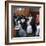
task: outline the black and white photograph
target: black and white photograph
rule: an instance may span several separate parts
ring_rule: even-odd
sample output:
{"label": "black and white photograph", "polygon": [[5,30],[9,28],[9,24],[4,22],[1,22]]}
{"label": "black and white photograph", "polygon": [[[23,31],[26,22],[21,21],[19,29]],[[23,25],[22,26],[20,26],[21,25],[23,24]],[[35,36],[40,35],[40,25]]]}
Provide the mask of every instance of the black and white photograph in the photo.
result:
{"label": "black and white photograph", "polygon": [[[6,17],[7,19],[6,19],[6,30],[8,30],[6,31],[7,32],[5,37],[6,37],[6,41],[7,43],[35,43],[35,42],[38,43],[38,42],[44,42],[45,39],[44,37],[45,29],[44,29],[45,28],[44,22],[45,22],[45,18],[44,18],[45,17],[45,13],[44,12],[45,12],[44,6],[46,5],[44,3],[36,3],[36,2],[15,2],[13,1],[13,2],[6,2],[7,5],[6,5],[6,14],[7,16]],[[8,6],[8,7],[7,7]],[[8,41],[8,42],[7,41]]]}

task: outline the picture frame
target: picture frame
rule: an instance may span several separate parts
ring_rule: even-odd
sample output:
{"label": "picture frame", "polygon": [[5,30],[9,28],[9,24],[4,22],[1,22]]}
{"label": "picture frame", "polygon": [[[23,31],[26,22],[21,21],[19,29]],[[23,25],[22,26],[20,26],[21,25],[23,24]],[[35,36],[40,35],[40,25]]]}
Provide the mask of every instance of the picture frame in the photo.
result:
{"label": "picture frame", "polygon": [[[45,3],[42,2],[26,2],[26,1],[24,1],[22,2],[22,1],[5,1],[5,44],[27,44],[27,43],[42,43],[45,42]],[[22,10],[21,12],[19,11],[21,15],[21,12],[24,14],[23,12],[23,9],[29,9],[30,10],[31,9],[31,11],[30,11],[31,15],[34,15],[34,16],[38,14],[40,17],[39,18],[40,18],[40,21],[39,22],[40,22],[40,33],[39,33],[39,36],[36,35],[35,37],[34,34],[32,33],[31,37],[30,35],[27,35],[28,33],[26,34],[27,36],[21,37],[19,36],[17,37],[18,33],[16,33],[17,31],[14,30],[16,28],[14,28],[15,27],[15,24],[13,24],[13,23],[15,19],[14,18],[15,16],[13,18],[14,13],[16,13],[17,10],[16,9]],[[26,16],[26,14],[28,13],[28,10],[25,11],[25,13],[26,13],[24,17]],[[22,15],[22,18],[23,18],[23,15]],[[19,13],[17,12],[17,14]],[[28,32],[27,29],[26,30]],[[23,27],[26,28],[23,26]],[[27,11],[27,13],[26,12]],[[37,21],[37,19],[36,20]],[[14,35],[16,35],[14,36]],[[28,17],[27,17],[28,18]],[[13,20],[14,19],[14,20]],[[26,25],[25,25],[26,26]],[[37,28],[37,27],[36,27]],[[12,30],[13,29],[13,30]],[[21,33],[20,33],[21,34]],[[23,35],[22,36],[23,36]]]}

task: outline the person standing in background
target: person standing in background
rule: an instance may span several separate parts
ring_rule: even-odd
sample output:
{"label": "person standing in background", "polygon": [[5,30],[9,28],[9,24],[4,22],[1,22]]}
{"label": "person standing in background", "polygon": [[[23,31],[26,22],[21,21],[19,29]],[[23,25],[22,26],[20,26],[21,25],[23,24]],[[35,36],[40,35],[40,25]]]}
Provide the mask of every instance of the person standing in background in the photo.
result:
{"label": "person standing in background", "polygon": [[38,13],[36,16],[36,25],[37,27],[36,36],[39,36],[40,30],[40,23],[39,18],[40,20],[39,15]]}

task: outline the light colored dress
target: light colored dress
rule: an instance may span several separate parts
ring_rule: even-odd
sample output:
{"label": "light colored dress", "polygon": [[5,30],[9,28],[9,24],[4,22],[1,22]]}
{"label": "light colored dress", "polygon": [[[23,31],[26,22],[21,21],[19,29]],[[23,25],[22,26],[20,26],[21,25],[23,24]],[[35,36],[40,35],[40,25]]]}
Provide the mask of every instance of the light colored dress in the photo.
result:
{"label": "light colored dress", "polygon": [[37,26],[36,36],[39,35],[40,31],[40,25]]}
{"label": "light colored dress", "polygon": [[27,27],[27,33],[32,33],[32,27],[33,26],[29,25]]}
{"label": "light colored dress", "polygon": [[26,33],[22,28],[20,24],[20,28],[19,33],[20,37],[26,37]]}

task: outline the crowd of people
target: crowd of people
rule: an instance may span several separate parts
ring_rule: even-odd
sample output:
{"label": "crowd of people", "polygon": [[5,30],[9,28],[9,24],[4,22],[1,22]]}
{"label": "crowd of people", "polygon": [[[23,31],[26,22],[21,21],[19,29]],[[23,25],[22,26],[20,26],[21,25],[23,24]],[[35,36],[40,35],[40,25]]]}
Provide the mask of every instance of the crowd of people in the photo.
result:
{"label": "crowd of people", "polygon": [[13,18],[14,24],[14,25],[16,32],[16,37],[26,37],[35,36],[39,36],[40,28],[39,22],[37,18],[38,18],[39,15],[38,14],[35,20],[35,17],[31,16],[13,16],[14,20]]}
{"label": "crowd of people", "polygon": [[[40,21],[39,21],[39,14],[36,14],[36,15],[32,16],[32,14],[30,13],[30,9],[29,8],[23,8],[22,11],[20,7],[19,12],[17,8],[16,14],[13,16],[13,24],[14,24],[14,28],[16,32],[16,37],[31,37],[31,36],[39,36],[39,33],[40,33]],[[20,13],[19,15],[18,13]],[[22,12],[23,14],[21,14]],[[21,11],[21,12],[20,12]]]}

